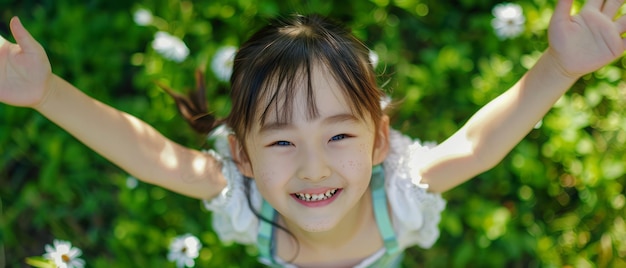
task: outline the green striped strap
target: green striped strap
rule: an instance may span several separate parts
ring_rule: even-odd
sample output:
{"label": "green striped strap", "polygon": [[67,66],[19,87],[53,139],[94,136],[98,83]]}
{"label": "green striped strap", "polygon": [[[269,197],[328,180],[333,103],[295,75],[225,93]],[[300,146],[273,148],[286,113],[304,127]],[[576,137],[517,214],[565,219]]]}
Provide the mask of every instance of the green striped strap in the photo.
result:
{"label": "green striped strap", "polygon": [[[259,220],[259,230],[257,238],[257,245],[260,255],[260,259],[264,260],[272,264],[276,264],[272,255],[271,242],[273,235],[273,226],[268,222],[263,220]],[[272,220],[274,219],[275,211],[268,202],[263,199],[261,214],[265,219]]]}
{"label": "green striped strap", "polygon": [[374,211],[377,224],[385,245],[387,255],[388,254],[394,254],[399,251],[399,248],[388,211],[386,192],[384,184],[384,171],[382,165],[377,165],[373,167],[372,178],[370,185],[372,192]]}

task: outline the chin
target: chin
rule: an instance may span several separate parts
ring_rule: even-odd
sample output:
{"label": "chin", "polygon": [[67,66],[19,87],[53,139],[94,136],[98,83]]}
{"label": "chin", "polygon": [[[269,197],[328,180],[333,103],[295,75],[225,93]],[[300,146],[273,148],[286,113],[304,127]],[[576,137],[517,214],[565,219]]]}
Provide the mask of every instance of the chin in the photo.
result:
{"label": "chin", "polygon": [[331,220],[317,220],[319,221],[311,222],[305,222],[300,224],[300,228],[308,232],[313,232],[311,233],[319,232],[323,232],[328,231],[332,229],[336,226],[336,222],[335,222]]}

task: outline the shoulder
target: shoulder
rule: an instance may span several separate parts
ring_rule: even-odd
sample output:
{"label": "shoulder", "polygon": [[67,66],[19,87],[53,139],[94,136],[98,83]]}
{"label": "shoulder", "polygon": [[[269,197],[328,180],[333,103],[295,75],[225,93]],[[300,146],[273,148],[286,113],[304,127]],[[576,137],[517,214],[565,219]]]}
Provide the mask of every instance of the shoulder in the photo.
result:
{"label": "shoulder", "polygon": [[385,184],[388,201],[391,209],[391,216],[394,228],[401,248],[406,248],[415,245],[425,248],[431,247],[436,241],[439,236],[438,224],[441,218],[441,213],[445,207],[445,202],[439,193],[427,192],[427,185],[421,184],[421,175],[413,168],[422,154],[429,150],[429,146],[391,129],[390,135],[390,152],[383,164],[385,171]]}

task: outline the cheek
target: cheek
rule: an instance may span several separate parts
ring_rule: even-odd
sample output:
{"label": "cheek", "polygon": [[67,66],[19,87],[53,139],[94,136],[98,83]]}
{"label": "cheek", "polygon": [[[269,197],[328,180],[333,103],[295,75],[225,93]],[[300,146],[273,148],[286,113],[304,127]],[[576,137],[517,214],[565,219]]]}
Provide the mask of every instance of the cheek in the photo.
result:
{"label": "cheek", "polygon": [[260,189],[265,188],[271,187],[280,176],[280,169],[275,168],[276,166],[272,158],[262,154],[260,151],[251,150],[250,155],[250,159],[253,171],[253,175],[257,185]]}
{"label": "cheek", "polygon": [[270,193],[279,189],[284,188],[284,186],[289,180],[289,171],[287,166],[281,165],[276,165],[276,163],[269,163],[262,161],[254,166],[255,170],[254,174],[257,185],[262,193],[264,192],[268,192]]}
{"label": "cheek", "polygon": [[371,150],[367,144],[360,144],[351,151],[340,155],[338,159],[334,163],[338,163],[337,170],[354,185],[358,185],[359,188],[367,188],[371,174],[372,164]]}
{"label": "cheek", "polygon": [[273,184],[273,180],[276,176],[275,172],[270,170],[266,170],[260,169],[258,173],[255,178],[257,182],[258,185],[264,188],[266,188],[271,185]]}
{"label": "cheek", "polygon": [[334,154],[335,162],[341,163],[342,169],[351,170],[357,171],[363,169],[371,169],[372,165],[371,157],[372,153],[371,145],[365,143],[361,143],[349,150],[346,150],[340,153]]}
{"label": "cheek", "polygon": [[343,159],[338,162],[341,163],[341,170],[344,170],[344,172],[354,173],[358,173],[362,170],[369,166],[369,165],[368,161],[363,161],[366,159]]}
{"label": "cheek", "polygon": [[369,146],[371,145],[364,143],[360,143],[358,149],[359,147],[359,152],[362,154],[366,154],[371,152],[370,148],[373,146]]}

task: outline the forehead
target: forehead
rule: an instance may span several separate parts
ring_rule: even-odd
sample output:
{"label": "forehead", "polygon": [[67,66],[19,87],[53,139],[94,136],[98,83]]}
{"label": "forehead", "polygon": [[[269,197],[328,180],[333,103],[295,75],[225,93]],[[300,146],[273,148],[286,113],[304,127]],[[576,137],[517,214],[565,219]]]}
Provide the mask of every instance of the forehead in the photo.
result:
{"label": "forehead", "polygon": [[269,124],[292,124],[296,121],[301,122],[307,122],[315,120],[321,117],[327,117],[337,115],[350,115],[355,118],[361,118],[355,114],[353,107],[355,104],[351,102],[347,95],[343,86],[339,84],[333,75],[324,64],[312,64],[308,70],[306,67],[301,68],[292,79],[282,80],[278,78],[273,78],[265,89],[266,94],[263,94],[260,99],[260,104],[256,113],[255,126],[259,128]]}

